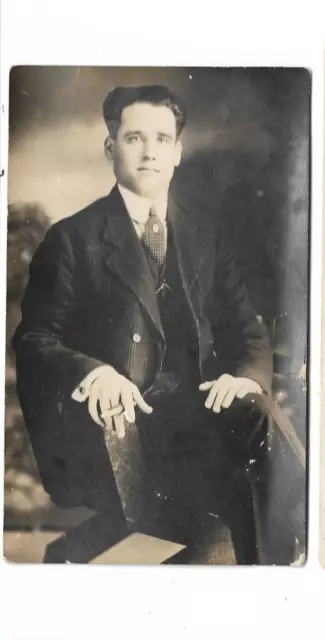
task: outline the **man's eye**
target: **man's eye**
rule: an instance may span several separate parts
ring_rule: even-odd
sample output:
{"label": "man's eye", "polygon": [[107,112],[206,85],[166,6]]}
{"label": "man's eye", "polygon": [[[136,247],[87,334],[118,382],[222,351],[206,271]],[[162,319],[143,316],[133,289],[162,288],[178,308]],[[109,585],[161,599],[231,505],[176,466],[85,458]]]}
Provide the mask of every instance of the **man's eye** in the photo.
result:
{"label": "man's eye", "polygon": [[158,138],[158,142],[163,144],[167,144],[169,141],[169,139],[163,136],[159,136]]}
{"label": "man's eye", "polygon": [[132,134],[134,135],[131,135],[127,137],[127,141],[128,143],[132,143],[137,141],[139,140],[139,136],[136,134]]}

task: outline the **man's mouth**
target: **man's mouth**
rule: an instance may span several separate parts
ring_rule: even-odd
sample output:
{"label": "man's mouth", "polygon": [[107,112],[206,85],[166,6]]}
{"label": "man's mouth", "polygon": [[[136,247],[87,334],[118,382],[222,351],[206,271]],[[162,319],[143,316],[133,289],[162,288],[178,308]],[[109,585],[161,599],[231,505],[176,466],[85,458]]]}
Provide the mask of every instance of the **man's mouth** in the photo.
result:
{"label": "man's mouth", "polygon": [[159,170],[157,168],[153,167],[140,166],[137,170],[144,173],[159,173]]}

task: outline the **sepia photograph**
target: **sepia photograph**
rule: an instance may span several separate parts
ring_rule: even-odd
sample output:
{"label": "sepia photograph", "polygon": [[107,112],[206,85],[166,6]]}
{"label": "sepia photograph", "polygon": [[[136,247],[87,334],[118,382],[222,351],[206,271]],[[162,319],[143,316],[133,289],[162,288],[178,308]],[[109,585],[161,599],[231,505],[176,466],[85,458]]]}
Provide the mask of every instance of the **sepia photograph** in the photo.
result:
{"label": "sepia photograph", "polygon": [[301,67],[115,67],[15,66],[10,72],[7,258],[4,516],[4,557],[14,563],[180,565],[304,565],[308,549],[308,427],[311,92],[311,72]]}

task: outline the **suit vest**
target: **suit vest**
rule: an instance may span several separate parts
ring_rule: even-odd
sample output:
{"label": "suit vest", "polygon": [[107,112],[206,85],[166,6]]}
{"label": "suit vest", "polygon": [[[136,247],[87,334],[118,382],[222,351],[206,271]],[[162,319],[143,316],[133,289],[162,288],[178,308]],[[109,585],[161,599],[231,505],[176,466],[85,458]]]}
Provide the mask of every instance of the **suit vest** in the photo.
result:
{"label": "suit vest", "polygon": [[161,270],[144,249],[150,268],[155,285],[158,306],[166,343],[166,351],[162,367],[151,390],[152,394],[175,391],[179,389],[196,386],[200,383],[199,366],[198,338],[195,321],[183,287],[172,230],[169,225],[167,248],[165,262]]}

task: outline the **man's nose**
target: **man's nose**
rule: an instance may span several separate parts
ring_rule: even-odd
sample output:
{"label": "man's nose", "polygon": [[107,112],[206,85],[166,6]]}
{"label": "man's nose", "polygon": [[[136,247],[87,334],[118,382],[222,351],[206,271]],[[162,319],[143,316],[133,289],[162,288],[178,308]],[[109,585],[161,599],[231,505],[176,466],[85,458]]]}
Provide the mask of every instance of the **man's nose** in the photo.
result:
{"label": "man's nose", "polygon": [[143,158],[147,160],[155,160],[156,156],[156,149],[154,143],[148,141],[144,144],[143,149]]}

